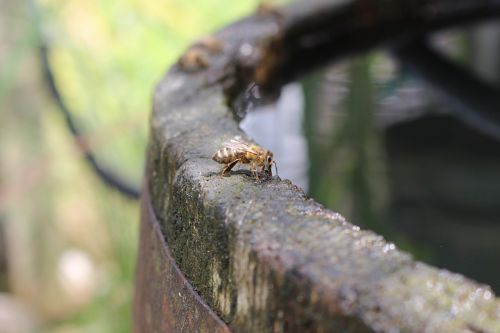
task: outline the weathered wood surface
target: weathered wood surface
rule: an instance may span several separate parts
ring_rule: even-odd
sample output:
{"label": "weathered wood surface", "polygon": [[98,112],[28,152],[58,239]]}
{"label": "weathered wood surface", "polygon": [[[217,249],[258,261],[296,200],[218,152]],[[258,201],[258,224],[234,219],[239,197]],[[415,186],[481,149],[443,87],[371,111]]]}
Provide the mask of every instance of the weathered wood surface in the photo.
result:
{"label": "weathered wood surface", "polygon": [[[175,261],[197,292],[234,332],[500,332],[500,302],[487,286],[477,284],[460,275],[441,270],[417,262],[374,233],[362,230],[346,221],[342,216],[324,208],[310,199],[295,185],[277,178],[257,184],[246,172],[233,172],[230,177],[219,177],[220,166],[210,158],[225,140],[237,135],[246,136],[239,129],[236,119],[245,113],[237,108],[245,106],[245,88],[263,69],[272,73],[273,69],[258,65],[271,40],[280,34],[282,14],[271,13],[249,18],[217,34],[223,42],[222,52],[207,52],[207,68],[186,71],[175,65],[159,84],[154,97],[154,110],[151,121],[151,137],[147,170],[152,206]],[[137,297],[135,311],[136,322],[147,315],[161,316],[161,306],[144,307],[145,277],[153,284],[164,278],[160,270],[146,269],[144,274],[139,265]],[[163,253],[153,257],[156,263],[170,259]],[[159,293],[166,292],[167,284],[151,288]],[[368,3],[375,5],[375,1],[344,1],[343,4]],[[143,244],[147,244],[149,238],[143,226]],[[139,261],[152,260],[141,254]]]}

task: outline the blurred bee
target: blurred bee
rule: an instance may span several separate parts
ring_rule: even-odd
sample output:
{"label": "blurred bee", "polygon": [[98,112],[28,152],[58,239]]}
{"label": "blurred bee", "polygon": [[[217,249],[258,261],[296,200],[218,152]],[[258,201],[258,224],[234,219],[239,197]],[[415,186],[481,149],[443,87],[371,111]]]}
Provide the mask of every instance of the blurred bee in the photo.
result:
{"label": "blurred bee", "polygon": [[224,48],[224,46],[223,42],[219,38],[212,36],[205,36],[195,42],[193,46],[203,48],[207,50],[211,53],[216,54],[222,52]]}
{"label": "blurred bee", "polygon": [[220,40],[215,37],[211,36],[207,36],[195,42],[192,46],[190,46],[187,50],[181,57],[179,60],[179,64],[182,69],[189,72],[194,72],[200,70],[205,69],[209,67],[210,63],[209,59],[210,55],[221,53],[223,50],[223,44]]}
{"label": "blurred bee", "polygon": [[225,165],[221,172],[221,175],[227,175],[230,171],[238,162],[244,164],[250,164],[250,168],[257,181],[259,179],[259,172],[266,172],[272,177],[272,171],[271,167],[273,162],[278,173],[276,163],[273,159],[273,153],[255,144],[250,144],[240,141],[240,137],[237,137],[224,144],[224,148],[220,149],[213,155],[212,159],[217,162]]}
{"label": "blurred bee", "polygon": [[281,17],[283,16],[282,10],[279,5],[278,5],[272,1],[267,1],[265,0],[260,2],[257,8],[257,14],[261,16],[274,15],[272,16]]}
{"label": "blurred bee", "polygon": [[179,64],[182,69],[189,72],[192,72],[207,68],[209,65],[209,61],[208,56],[205,51],[197,48],[189,48],[183,55],[179,60]]}

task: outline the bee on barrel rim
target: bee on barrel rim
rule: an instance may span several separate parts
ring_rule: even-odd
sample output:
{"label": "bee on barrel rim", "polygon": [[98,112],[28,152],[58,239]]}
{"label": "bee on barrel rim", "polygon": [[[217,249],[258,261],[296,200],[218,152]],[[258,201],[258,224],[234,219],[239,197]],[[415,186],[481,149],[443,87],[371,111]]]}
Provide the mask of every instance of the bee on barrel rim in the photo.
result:
{"label": "bee on barrel rim", "polygon": [[219,54],[223,51],[224,45],[222,41],[218,38],[214,36],[207,36],[200,39],[188,48],[184,54],[180,58],[178,62],[181,69],[188,72],[194,72],[199,71],[205,69],[209,67],[211,62],[210,59],[211,56]]}
{"label": "bee on barrel rim", "polygon": [[241,141],[241,138],[236,137],[225,143],[223,148],[219,150],[213,155],[212,159],[221,164],[225,164],[224,168],[220,171],[222,176],[228,175],[231,170],[237,163],[250,164],[250,168],[256,180],[259,180],[259,173],[264,172],[272,177],[272,164],[274,164],[277,172],[276,162],[274,161],[272,152],[255,144],[251,144]]}

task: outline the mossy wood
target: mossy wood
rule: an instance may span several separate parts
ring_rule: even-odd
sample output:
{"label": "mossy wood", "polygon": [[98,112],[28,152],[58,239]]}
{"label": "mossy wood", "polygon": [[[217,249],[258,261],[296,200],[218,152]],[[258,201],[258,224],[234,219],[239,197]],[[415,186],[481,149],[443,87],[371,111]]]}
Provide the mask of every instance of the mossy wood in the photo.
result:
{"label": "mossy wood", "polygon": [[[238,135],[249,140],[237,125],[248,98],[247,89],[256,80],[268,87],[275,87],[294,74],[280,75],[280,70],[296,56],[288,54],[286,35],[294,24],[303,11],[303,3],[280,10],[266,10],[227,28],[216,34],[223,46],[219,51],[202,50],[204,58],[193,69],[175,65],[160,82],[154,96],[154,110],[151,120],[151,134],[146,173],[148,185],[143,200],[151,205],[164,238],[153,237],[144,225],[152,220],[144,217],[137,275],[135,309],[136,331],[151,332],[162,331],[159,323],[176,314],[176,321],[191,318],[180,332],[203,332],[202,326],[182,311],[163,311],[157,299],[170,294],[169,270],[160,268],[169,260],[168,252],[160,249],[167,243],[174,260],[194,289],[234,332],[464,332],[500,332],[500,302],[488,287],[474,282],[462,276],[417,262],[375,233],[362,230],[346,221],[341,215],[324,208],[287,180],[276,178],[256,183],[249,173],[233,171],[229,177],[220,176],[220,165],[211,160],[211,156],[227,140]],[[380,22],[381,18],[411,17],[412,11],[398,11],[404,4],[419,7],[416,1],[385,1],[385,11],[367,11],[380,1],[337,1],[335,6],[361,22]],[[464,12],[443,13],[428,11],[437,15],[428,30],[464,20]],[[366,25],[347,25],[339,33],[360,33],[356,36],[363,41]],[[421,6],[440,5],[451,5],[451,1],[423,1]],[[340,56],[359,49],[360,43],[346,50],[338,46]],[[383,29],[378,42],[388,41],[391,34]],[[320,2],[328,11],[335,5]],[[421,19],[423,11],[416,11]],[[366,47],[375,45],[367,42]]]}

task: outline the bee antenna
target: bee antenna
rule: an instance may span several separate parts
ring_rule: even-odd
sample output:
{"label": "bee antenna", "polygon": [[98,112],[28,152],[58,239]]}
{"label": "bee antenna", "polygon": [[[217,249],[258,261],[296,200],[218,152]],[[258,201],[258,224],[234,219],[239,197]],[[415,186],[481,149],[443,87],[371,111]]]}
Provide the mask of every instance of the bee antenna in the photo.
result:
{"label": "bee antenna", "polygon": [[273,161],[274,166],[275,164],[276,175],[279,176],[278,173],[277,165],[275,161]]}

